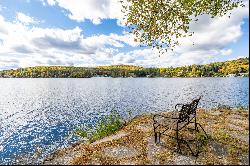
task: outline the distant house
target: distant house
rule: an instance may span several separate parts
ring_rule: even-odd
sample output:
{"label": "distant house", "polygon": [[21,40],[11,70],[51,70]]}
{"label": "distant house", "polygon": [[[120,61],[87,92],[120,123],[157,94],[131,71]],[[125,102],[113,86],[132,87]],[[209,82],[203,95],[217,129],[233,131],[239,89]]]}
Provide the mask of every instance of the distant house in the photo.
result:
{"label": "distant house", "polygon": [[248,77],[249,75],[249,73],[240,73],[236,74],[228,74],[227,77]]}
{"label": "distant house", "polygon": [[146,75],[146,77],[151,78],[154,76],[150,74],[151,75]]}
{"label": "distant house", "polygon": [[245,77],[249,76],[249,73],[239,73],[237,74],[241,77]]}
{"label": "distant house", "polygon": [[236,77],[236,74],[228,74],[227,77]]}

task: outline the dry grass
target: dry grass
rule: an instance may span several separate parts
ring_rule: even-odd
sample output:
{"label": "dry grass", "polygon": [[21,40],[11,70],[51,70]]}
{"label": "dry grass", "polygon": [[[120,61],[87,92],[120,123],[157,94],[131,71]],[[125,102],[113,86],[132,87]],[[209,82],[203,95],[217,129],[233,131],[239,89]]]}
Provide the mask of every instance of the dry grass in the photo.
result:
{"label": "dry grass", "polygon": [[[90,144],[80,144],[71,149],[76,149],[81,152],[80,155],[72,157],[68,162],[68,164],[105,164],[103,165],[115,164],[175,164],[175,156],[178,155],[175,151],[176,145],[176,141],[168,137],[162,137],[162,143],[157,146],[154,143],[154,139],[152,114],[145,114],[147,115],[138,116],[126,123],[126,124],[120,131],[125,132],[130,134],[120,138],[110,141],[102,142],[96,145]],[[242,156],[248,156],[249,150],[249,141],[247,140],[249,132],[249,115],[248,110],[236,109],[214,109],[210,110],[198,109],[197,114],[198,121],[205,129],[209,135],[209,139],[200,150],[202,151],[196,160],[196,163],[203,164],[248,164],[242,160]],[[116,147],[127,147],[136,151],[135,155],[128,157],[119,157],[115,155],[114,156],[104,153],[105,148],[113,148]],[[197,134],[186,129],[181,132],[181,136],[186,139],[195,138],[202,139],[202,134]],[[188,157],[193,158],[185,145],[181,145],[183,150],[182,154]],[[60,156],[63,157],[62,152],[60,150]],[[169,114],[168,112],[163,114]]]}

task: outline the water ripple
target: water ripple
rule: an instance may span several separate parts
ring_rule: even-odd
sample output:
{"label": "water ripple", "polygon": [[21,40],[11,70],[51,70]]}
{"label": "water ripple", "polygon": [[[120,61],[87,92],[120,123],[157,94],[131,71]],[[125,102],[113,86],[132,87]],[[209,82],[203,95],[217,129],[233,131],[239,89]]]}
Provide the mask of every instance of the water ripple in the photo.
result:
{"label": "water ripple", "polygon": [[132,111],[133,116],[148,112],[154,112],[172,110],[176,103],[185,103],[200,95],[204,95],[199,106],[209,108],[214,107],[220,104],[232,106],[236,106],[240,105],[245,106],[249,106],[249,82],[248,78],[125,78],[88,78],[86,79],[0,79],[0,159],[0,163],[7,164],[17,163],[22,159],[27,159],[26,163],[38,163],[47,155],[60,147],[64,147],[76,141],[78,137],[72,136],[72,132],[75,126],[82,125],[94,125],[99,118],[114,109],[120,112],[124,117],[128,117],[128,110]]}

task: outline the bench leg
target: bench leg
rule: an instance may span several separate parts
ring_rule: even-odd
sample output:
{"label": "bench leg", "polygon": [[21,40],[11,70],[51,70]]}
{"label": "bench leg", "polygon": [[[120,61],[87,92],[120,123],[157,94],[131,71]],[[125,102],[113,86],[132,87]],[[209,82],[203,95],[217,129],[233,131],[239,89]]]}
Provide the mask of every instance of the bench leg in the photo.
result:
{"label": "bench leg", "polygon": [[155,133],[155,142],[157,145],[157,133]]}
{"label": "bench leg", "polygon": [[160,133],[155,133],[155,142],[156,144],[160,143]]}
{"label": "bench leg", "polygon": [[207,139],[208,137],[208,136],[203,127],[198,123],[198,124],[205,134],[206,136]]}
{"label": "bench leg", "polygon": [[181,153],[180,143],[179,139],[178,130],[176,130],[176,134],[177,148],[177,152]]}
{"label": "bench leg", "polygon": [[196,115],[195,116],[195,130],[198,131],[199,131],[198,128],[197,124]]}

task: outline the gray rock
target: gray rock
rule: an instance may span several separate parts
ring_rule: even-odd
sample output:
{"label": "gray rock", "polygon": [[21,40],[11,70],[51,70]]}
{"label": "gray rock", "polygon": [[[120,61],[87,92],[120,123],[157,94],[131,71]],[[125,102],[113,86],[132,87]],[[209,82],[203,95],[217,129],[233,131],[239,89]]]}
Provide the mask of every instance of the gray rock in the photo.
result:
{"label": "gray rock", "polygon": [[241,161],[242,164],[245,165],[249,165],[249,155],[244,155],[240,157]]}
{"label": "gray rock", "polygon": [[145,131],[143,132],[148,132],[153,131],[153,125],[150,123],[146,124],[148,123],[142,123],[136,126],[137,131],[138,130]]}
{"label": "gray rock", "polygon": [[215,112],[209,112],[209,114],[216,116],[223,114],[222,113],[218,111],[213,111]]}
{"label": "gray rock", "polygon": [[192,157],[181,155],[176,155],[174,158],[173,165],[197,165],[197,164],[194,157]]}
{"label": "gray rock", "polygon": [[230,137],[231,136],[236,139],[238,139],[245,142],[249,143],[249,135],[244,135],[246,134],[242,135],[243,134],[230,133]]}
{"label": "gray rock", "polygon": [[137,149],[136,151],[134,148],[132,148],[124,146],[120,146],[118,147],[108,147],[103,150],[104,155],[111,157],[118,158],[116,159],[127,158],[134,157],[138,155]]}
{"label": "gray rock", "polygon": [[148,149],[147,158],[150,160],[151,164],[155,165],[159,165],[160,163],[159,159],[156,157],[156,153],[159,151],[167,150],[165,148],[167,147],[162,146],[162,142],[161,144],[155,144],[155,142],[154,137],[149,137],[148,142]]}
{"label": "gray rock", "polygon": [[231,129],[238,131],[241,131],[245,130],[241,127],[230,123],[229,125],[228,123],[228,127]]}
{"label": "gray rock", "polygon": [[102,139],[96,141],[92,143],[92,145],[96,145],[104,142],[109,142],[110,141],[117,140],[128,135],[129,133],[124,132],[120,132],[114,135],[109,136]]}
{"label": "gray rock", "polygon": [[216,154],[221,157],[224,157],[228,155],[228,150],[227,146],[224,145],[216,142],[211,142],[210,145],[213,150],[215,153]]}

